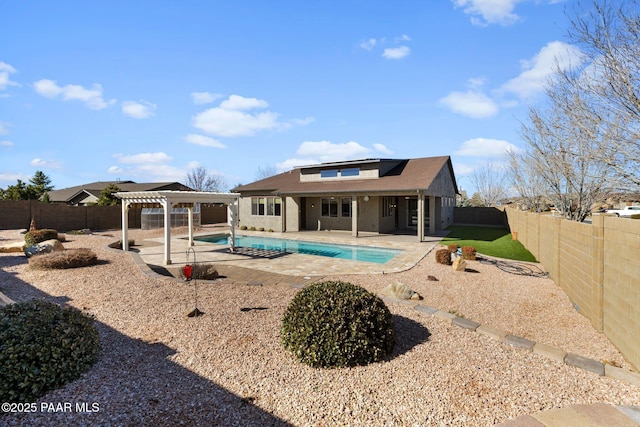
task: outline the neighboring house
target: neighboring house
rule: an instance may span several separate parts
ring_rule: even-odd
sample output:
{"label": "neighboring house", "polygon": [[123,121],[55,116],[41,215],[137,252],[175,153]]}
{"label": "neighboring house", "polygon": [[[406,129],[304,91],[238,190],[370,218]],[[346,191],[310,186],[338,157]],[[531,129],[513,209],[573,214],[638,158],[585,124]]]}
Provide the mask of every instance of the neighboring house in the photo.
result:
{"label": "neighboring house", "polygon": [[395,233],[415,232],[421,241],[426,234],[433,234],[451,224],[453,220],[453,211],[458,190],[450,156],[407,159],[370,159],[336,162],[305,166],[233,189],[240,194],[237,224],[281,232],[309,230],[350,230],[355,237],[360,232]]}
{"label": "neighboring house", "polygon": [[64,203],[75,206],[84,205],[89,205],[97,203],[101,193],[109,184],[114,184],[123,192],[159,191],[166,190],[191,191],[192,189],[178,182],[136,183],[132,181],[105,181],[101,182],[95,182],[86,184],[48,192],[49,201],[53,203]]}

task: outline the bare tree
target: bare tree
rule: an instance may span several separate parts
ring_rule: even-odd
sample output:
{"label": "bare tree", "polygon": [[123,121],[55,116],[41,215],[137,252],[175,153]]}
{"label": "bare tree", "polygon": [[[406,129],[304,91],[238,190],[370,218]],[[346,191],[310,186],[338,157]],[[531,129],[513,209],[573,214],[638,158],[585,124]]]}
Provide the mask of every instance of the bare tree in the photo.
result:
{"label": "bare tree", "polygon": [[539,213],[544,211],[548,205],[547,201],[548,187],[536,169],[536,162],[531,157],[531,150],[522,152],[512,150],[508,152],[509,162],[507,174],[510,179],[511,186],[515,192],[519,195],[522,200],[524,209]]}
{"label": "bare tree", "polygon": [[471,182],[475,186],[476,190],[475,196],[480,199],[482,205],[487,206],[495,206],[499,201],[505,197],[507,193],[505,175],[503,168],[492,163],[488,163],[474,170],[470,176]]}
{"label": "bare tree", "polygon": [[547,94],[550,103],[546,109],[531,107],[529,111],[529,124],[523,124],[521,133],[529,147],[518,159],[526,165],[519,173],[526,172],[529,180],[539,178],[548,191],[548,195],[558,209],[566,218],[581,222],[586,218],[595,202],[602,200],[603,196],[611,187],[614,177],[613,171],[606,160],[611,128],[601,126],[601,121],[598,116],[590,113],[588,100],[566,73],[547,87]]}
{"label": "bare tree", "polygon": [[604,149],[592,154],[597,156],[611,168],[621,180],[615,183],[623,190],[637,190],[640,186],[640,0],[614,1],[592,0],[590,8],[580,7],[571,19],[570,40],[580,48],[587,60],[581,79],[569,78],[568,82],[581,91],[588,107],[581,112],[599,121],[598,126],[605,129],[609,139]]}
{"label": "bare tree", "polygon": [[186,185],[191,188],[197,191],[204,191],[219,192],[224,191],[227,187],[226,182],[222,176],[211,173],[202,165],[191,170],[186,177]]}
{"label": "bare tree", "polygon": [[272,176],[276,174],[277,172],[276,168],[272,165],[263,165],[265,166],[260,166],[256,171],[255,175],[255,179],[256,181],[264,179]]}

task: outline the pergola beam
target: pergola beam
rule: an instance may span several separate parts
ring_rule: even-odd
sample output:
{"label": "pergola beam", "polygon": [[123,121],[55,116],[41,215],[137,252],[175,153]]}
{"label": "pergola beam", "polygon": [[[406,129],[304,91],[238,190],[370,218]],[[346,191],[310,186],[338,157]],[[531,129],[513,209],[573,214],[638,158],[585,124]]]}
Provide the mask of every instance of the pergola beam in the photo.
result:
{"label": "pergola beam", "polygon": [[[170,230],[171,220],[170,218],[172,207],[177,204],[212,203],[222,203],[227,205],[231,214],[230,216],[231,234],[230,238],[232,243],[235,236],[235,209],[240,193],[232,193],[194,192],[188,191],[150,191],[146,192],[118,192],[114,195],[122,200],[122,249],[126,251],[129,250],[128,239],[128,209],[131,204],[141,203],[156,204],[161,204],[164,209],[164,265],[171,265],[171,246],[170,241],[171,235]],[[189,245],[193,247],[193,208],[188,206],[189,222]],[[230,248],[233,252],[233,246],[230,242]]]}

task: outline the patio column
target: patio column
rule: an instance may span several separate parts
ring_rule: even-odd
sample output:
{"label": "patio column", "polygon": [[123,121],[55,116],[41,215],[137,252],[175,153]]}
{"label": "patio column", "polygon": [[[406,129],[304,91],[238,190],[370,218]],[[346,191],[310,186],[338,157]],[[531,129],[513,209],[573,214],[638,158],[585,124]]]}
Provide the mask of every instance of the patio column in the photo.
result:
{"label": "patio column", "polygon": [[425,232],[424,221],[425,215],[424,196],[423,194],[419,192],[417,198],[417,231],[418,239],[421,243],[424,239]]}
{"label": "patio column", "polygon": [[431,235],[435,235],[436,231],[437,218],[436,217],[436,197],[434,196],[429,196],[429,234]]}
{"label": "patio column", "polygon": [[189,241],[188,246],[194,246],[193,233],[193,208],[193,204],[187,207],[188,211],[188,229],[189,227],[188,236]]}
{"label": "patio column", "polygon": [[170,219],[172,203],[165,199],[162,202],[164,209],[164,265],[171,265],[171,243],[170,239],[171,235],[171,217]]}
{"label": "patio column", "polygon": [[128,236],[128,210],[130,202],[123,199],[122,204],[122,251],[129,251]]}
{"label": "patio column", "polygon": [[352,196],[351,206],[352,228],[352,236],[354,237],[358,237],[358,197],[354,195],[355,196]]}

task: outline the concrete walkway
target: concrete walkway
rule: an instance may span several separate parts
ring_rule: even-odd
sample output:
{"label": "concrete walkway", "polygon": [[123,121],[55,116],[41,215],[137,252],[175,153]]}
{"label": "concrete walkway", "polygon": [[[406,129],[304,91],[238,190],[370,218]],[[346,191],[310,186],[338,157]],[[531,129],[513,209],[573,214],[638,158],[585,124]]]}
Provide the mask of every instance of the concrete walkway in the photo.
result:
{"label": "concrete walkway", "polygon": [[540,412],[532,415],[524,415],[500,424],[498,426],[507,427],[609,427],[613,426],[626,427],[635,427],[640,426],[640,407],[616,406],[599,403],[590,405],[574,405],[564,408]]}

